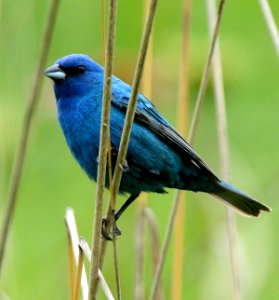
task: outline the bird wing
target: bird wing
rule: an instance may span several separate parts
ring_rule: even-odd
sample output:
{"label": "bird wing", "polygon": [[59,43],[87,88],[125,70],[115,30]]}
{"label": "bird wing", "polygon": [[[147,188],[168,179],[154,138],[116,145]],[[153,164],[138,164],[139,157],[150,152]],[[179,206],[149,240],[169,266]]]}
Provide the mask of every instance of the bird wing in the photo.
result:
{"label": "bird wing", "polygon": [[[137,122],[148,128],[158,136],[162,140],[169,145],[178,152],[182,156],[183,160],[195,165],[211,176],[213,176],[218,179],[214,173],[193,149],[173,127],[161,116],[152,103],[141,94],[139,94],[138,99],[137,105],[135,113],[135,122]],[[122,91],[122,95],[116,91],[112,93],[112,104],[114,107],[126,112],[128,105],[130,93],[127,93],[127,95],[123,95],[123,88]],[[127,84],[127,88],[129,87]]]}

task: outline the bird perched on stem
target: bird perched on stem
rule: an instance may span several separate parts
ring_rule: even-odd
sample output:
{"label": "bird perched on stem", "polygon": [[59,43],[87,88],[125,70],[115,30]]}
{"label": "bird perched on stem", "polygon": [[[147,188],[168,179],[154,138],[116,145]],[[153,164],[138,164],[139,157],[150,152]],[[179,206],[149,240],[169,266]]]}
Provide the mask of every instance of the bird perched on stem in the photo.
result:
{"label": "bird perched on stem", "polygon": [[[121,182],[119,192],[131,194],[129,198],[115,215],[116,221],[127,207],[138,197],[141,192],[148,192],[165,193],[165,188],[171,188],[211,194],[245,215],[252,216],[258,216],[262,211],[271,211],[271,209],[240,190],[218,178],[194,150],[159,113],[148,99],[139,93],[138,97],[134,122],[132,128],[130,140]],[[104,78],[104,68],[85,55],[79,54],[73,54],[60,59],[45,71],[45,75],[53,80],[58,112],[58,118],[68,146],[71,152],[82,168],[86,172],[90,179],[96,180],[97,176],[100,132]],[[112,83],[110,133],[113,169],[116,162],[126,112],[132,87],[113,75]],[[109,187],[109,179],[107,173],[106,187]]]}

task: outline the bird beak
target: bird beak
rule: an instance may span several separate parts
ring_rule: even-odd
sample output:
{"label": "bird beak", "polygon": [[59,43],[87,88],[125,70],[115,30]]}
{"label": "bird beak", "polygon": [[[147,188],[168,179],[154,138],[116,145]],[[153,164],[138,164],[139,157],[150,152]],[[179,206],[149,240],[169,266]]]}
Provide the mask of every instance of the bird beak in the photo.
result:
{"label": "bird beak", "polygon": [[65,72],[59,67],[59,64],[55,64],[45,70],[44,74],[51,79],[56,80],[65,80],[66,76]]}

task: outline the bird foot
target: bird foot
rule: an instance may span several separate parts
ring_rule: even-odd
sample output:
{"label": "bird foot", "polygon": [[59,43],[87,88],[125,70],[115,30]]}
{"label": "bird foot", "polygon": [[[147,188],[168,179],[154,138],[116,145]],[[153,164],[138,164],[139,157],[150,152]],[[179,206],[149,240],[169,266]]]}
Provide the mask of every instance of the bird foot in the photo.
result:
{"label": "bird foot", "polygon": [[102,234],[104,238],[108,241],[112,241],[114,237],[120,236],[121,235],[121,231],[117,226],[115,223],[113,227],[114,231],[115,232],[110,232],[108,227],[107,220],[104,216],[102,219]]}

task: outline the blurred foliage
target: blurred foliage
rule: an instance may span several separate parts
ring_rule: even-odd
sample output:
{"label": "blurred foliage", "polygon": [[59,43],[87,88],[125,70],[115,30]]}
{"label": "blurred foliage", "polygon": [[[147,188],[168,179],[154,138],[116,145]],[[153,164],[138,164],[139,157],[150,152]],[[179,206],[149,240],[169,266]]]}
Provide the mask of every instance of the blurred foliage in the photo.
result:
{"label": "blurred foliage", "polygon": [[[233,183],[272,207],[274,212],[259,219],[249,219],[237,215],[238,241],[243,299],[278,299],[279,295],[277,282],[279,266],[278,254],[279,238],[278,198],[279,192],[278,128],[279,100],[279,62],[257,1],[236,1],[227,2],[221,28],[221,44],[230,137]],[[90,242],[95,192],[95,185],[89,181],[72,158],[67,148],[56,120],[56,111],[51,82],[46,79],[41,99],[34,122],[15,215],[8,246],[4,269],[1,280],[1,289],[12,299],[68,299],[68,287],[66,235],[63,219],[66,206],[74,207],[80,233]],[[1,215],[4,209],[14,155],[16,150],[25,104],[29,94],[38,55],[48,5],[48,1],[0,1],[0,199]],[[230,266],[224,208],[221,204],[207,196],[188,193],[185,229],[184,297],[188,299],[230,299],[232,294]],[[153,101],[161,112],[175,124],[176,112],[175,105],[178,93],[179,59],[181,55],[181,1],[159,1],[154,33],[154,80]],[[49,59],[50,65],[59,57],[72,53],[85,53],[102,63],[101,1],[62,1]],[[143,1],[119,1],[116,49],[114,71],[120,77],[131,83],[141,35],[143,19]],[[208,48],[207,16],[204,1],[194,1],[191,25],[190,58],[190,76],[191,110],[194,104]],[[132,299],[134,286],[134,257],[125,253],[134,251],[135,217],[134,205],[119,222],[123,235],[119,240],[120,265],[123,299]],[[194,148],[219,172],[218,148],[212,86],[210,82]],[[151,194],[149,203],[156,214],[162,240],[174,194],[171,190],[168,195]],[[151,285],[150,242],[146,236],[145,286],[148,292]],[[170,294],[171,249],[164,269],[163,284],[167,300]],[[114,290],[114,275],[110,248],[103,273]],[[279,1],[270,0],[275,17],[279,20]]]}

